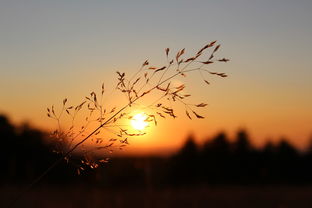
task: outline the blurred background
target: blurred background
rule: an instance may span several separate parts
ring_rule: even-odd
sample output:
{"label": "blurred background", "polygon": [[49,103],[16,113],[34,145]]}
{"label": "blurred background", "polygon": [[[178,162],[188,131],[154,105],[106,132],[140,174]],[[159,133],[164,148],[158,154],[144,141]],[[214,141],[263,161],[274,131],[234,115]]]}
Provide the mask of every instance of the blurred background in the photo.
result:
{"label": "blurred background", "polygon": [[[69,163],[64,162],[56,167],[16,203],[15,207],[312,207],[312,97],[312,91],[310,54],[312,49],[311,1],[306,0],[292,1],[284,0],[264,1],[199,1],[98,1],[12,1],[0,0],[0,7],[0,105],[1,173],[1,206],[7,206],[10,201],[55,161],[61,156],[53,153],[47,134],[58,126],[46,116],[46,108],[54,104],[58,111],[65,96],[72,104],[78,104],[92,91],[100,88],[103,81],[107,87],[115,85],[116,70],[133,75],[147,58],[152,65],[160,66],[166,63],[165,48],[169,47],[173,54],[184,47],[189,57],[206,44],[216,39],[222,45],[216,56],[230,58],[230,63],[212,65],[210,70],[227,73],[227,78],[206,77],[212,85],[207,86],[198,74],[173,80],[178,83],[186,83],[186,90],[192,94],[192,101],[208,103],[208,107],[200,112],[206,119],[190,120],[184,115],[178,115],[177,119],[160,120],[158,126],[150,128],[146,136],[130,139],[130,144],[126,149],[111,154],[109,162],[96,169],[88,169],[80,175],[76,175],[75,158]],[[118,99],[108,96],[115,102],[122,102]],[[177,106],[179,112],[184,108]]]}

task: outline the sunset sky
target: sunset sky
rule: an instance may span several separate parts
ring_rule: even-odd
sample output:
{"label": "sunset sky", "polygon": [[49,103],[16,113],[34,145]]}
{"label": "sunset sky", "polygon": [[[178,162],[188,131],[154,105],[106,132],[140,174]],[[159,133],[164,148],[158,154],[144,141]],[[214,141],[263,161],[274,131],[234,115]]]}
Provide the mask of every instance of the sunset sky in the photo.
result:
{"label": "sunset sky", "polygon": [[196,73],[191,78],[174,80],[182,83],[186,82],[188,92],[192,94],[191,101],[195,103],[205,102],[209,104],[206,109],[200,111],[206,118],[202,120],[188,120],[182,112],[177,119],[159,120],[159,125],[148,130],[148,135],[132,141],[129,150],[147,153],[155,153],[161,148],[171,149],[179,147],[191,132],[199,142],[224,129],[232,138],[238,128],[247,128],[255,145],[262,145],[267,139],[278,140],[283,136],[302,149],[307,143],[312,134],[312,66],[311,62],[312,40],[312,0],[275,0],[249,1],[245,0],[191,1],[110,1],[33,1],[0,0],[0,112],[8,115],[16,124],[26,121],[37,127],[48,129],[53,128],[55,124],[46,116],[46,107],[60,104],[65,96],[72,104],[78,104],[93,90],[99,90],[103,81],[108,87],[115,84],[117,70],[130,75],[134,73],[146,59],[158,66],[162,66],[166,60],[164,49],[168,47],[175,52],[186,47],[186,54],[190,56],[207,43],[216,40],[222,45],[217,54],[219,58],[228,57],[231,62],[212,65],[211,70],[226,73],[230,76],[224,79],[212,78],[211,85],[207,86]]}

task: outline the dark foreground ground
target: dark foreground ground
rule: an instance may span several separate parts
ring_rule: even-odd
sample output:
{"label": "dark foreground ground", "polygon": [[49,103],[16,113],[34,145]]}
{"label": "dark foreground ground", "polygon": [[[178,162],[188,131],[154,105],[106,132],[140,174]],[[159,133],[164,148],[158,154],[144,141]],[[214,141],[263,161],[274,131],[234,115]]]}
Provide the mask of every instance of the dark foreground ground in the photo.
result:
{"label": "dark foreground ground", "polygon": [[[113,190],[82,186],[68,187],[46,186],[44,187],[38,187],[27,193],[14,207],[37,208],[50,208],[54,207],[61,208],[109,208],[136,207],[169,208],[176,207],[180,208],[187,207],[228,208],[226,207],[260,208],[312,208],[312,187],[269,186],[263,187],[219,187],[203,187],[181,188],[171,188],[158,190],[138,189],[123,189]],[[0,207],[7,207],[9,200],[15,195],[19,188],[5,187],[1,187],[1,202]]]}

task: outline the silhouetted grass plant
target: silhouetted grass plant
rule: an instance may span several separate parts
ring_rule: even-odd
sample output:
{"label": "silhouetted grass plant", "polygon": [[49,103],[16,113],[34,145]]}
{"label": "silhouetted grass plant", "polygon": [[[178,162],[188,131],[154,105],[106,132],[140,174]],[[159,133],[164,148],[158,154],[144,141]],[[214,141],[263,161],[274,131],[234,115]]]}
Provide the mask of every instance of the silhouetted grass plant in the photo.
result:
{"label": "silhouetted grass plant", "polygon": [[[47,116],[57,121],[58,127],[51,135],[56,145],[56,152],[62,154],[61,159],[69,160],[73,154],[78,153],[82,156],[79,164],[77,164],[77,173],[79,174],[88,167],[93,169],[98,167],[102,163],[106,163],[109,158],[105,152],[111,152],[116,149],[122,149],[129,145],[129,138],[143,135],[147,133],[141,130],[135,131],[127,126],[125,120],[131,120],[133,116],[132,110],[133,106],[142,105],[143,98],[148,96],[155,100],[151,103],[144,103],[144,113],[146,117],[145,122],[156,125],[160,118],[164,119],[168,117],[177,118],[175,107],[172,103],[179,103],[183,105],[185,109],[185,115],[190,119],[194,118],[203,119],[204,117],[197,112],[196,108],[202,108],[207,106],[207,103],[191,104],[187,101],[191,94],[185,93],[186,84],[175,86],[171,81],[177,77],[185,77],[190,73],[198,72],[204,83],[210,85],[207,75],[219,76],[223,78],[228,76],[224,73],[210,71],[207,67],[216,62],[226,62],[230,59],[222,58],[215,58],[215,54],[221,46],[216,44],[216,40],[202,47],[194,56],[183,58],[185,54],[185,49],[179,50],[174,57],[171,57],[169,48],[164,49],[167,61],[166,65],[160,67],[152,65],[146,59],[135,74],[128,78],[125,72],[117,72],[117,83],[114,90],[119,92],[125,96],[127,101],[119,108],[116,106],[109,108],[102,103],[106,90],[103,82],[99,96],[96,92],[92,92],[77,106],[69,105],[66,98],[63,101],[61,111],[57,114],[53,106],[47,109]],[[75,126],[75,121],[78,114],[84,110],[87,112],[83,125],[79,125]],[[66,129],[62,129],[61,124],[61,118],[67,115],[71,120],[71,125]],[[87,140],[89,145],[85,145]]]}
{"label": "silhouetted grass plant", "polygon": [[[142,98],[150,97],[154,102],[144,103],[144,109],[142,109],[146,117],[145,122],[156,125],[159,119],[164,119],[168,117],[176,118],[176,103],[182,104],[185,109],[185,115],[190,119],[196,118],[203,120],[204,116],[200,115],[196,109],[206,107],[206,103],[191,104],[187,101],[191,95],[185,92],[186,84],[182,84],[177,86],[172,82],[175,77],[185,77],[191,73],[198,73],[205,84],[211,84],[207,75],[217,76],[223,78],[228,76],[225,73],[212,71],[207,68],[212,64],[218,62],[228,62],[230,59],[222,58],[215,58],[215,54],[219,49],[221,45],[216,45],[216,41],[212,41],[200,49],[193,56],[185,57],[185,49],[180,50],[172,57],[169,48],[165,48],[166,64],[161,67],[152,65],[146,59],[135,74],[129,77],[123,72],[117,72],[117,83],[114,90],[119,92],[126,97],[126,102],[119,107],[115,106],[110,108],[103,104],[103,98],[105,94],[105,85],[102,84],[100,93],[91,92],[79,105],[68,105],[67,97],[63,101],[61,111],[57,112],[53,106],[47,109],[47,116],[55,120],[58,126],[51,136],[55,145],[55,151],[62,156],[37,178],[33,181],[27,189],[22,192],[12,204],[38,182],[57,165],[64,160],[69,161],[73,155],[80,155],[81,159],[77,167],[77,173],[79,174],[87,168],[95,169],[101,164],[106,163],[109,159],[109,155],[104,153],[110,153],[116,149],[122,149],[129,145],[130,138],[144,135],[146,132],[140,130],[136,131],[132,130],[126,125],[127,121],[131,120],[133,115],[132,108],[147,101]],[[71,125],[67,128],[62,125],[61,121],[64,116],[70,118]],[[86,115],[82,124],[76,122],[78,116],[83,110]]]}

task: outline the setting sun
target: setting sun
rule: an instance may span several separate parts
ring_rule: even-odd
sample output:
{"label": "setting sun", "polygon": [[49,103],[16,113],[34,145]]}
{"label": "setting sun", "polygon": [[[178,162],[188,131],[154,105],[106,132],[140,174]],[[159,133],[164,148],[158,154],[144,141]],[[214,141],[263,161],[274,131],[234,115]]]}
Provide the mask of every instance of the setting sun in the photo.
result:
{"label": "setting sun", "polygon": [[133,128],[137,130],[141,130],[145,129],[146,126],[147,128],[148,122],[145,120],[147,119],[147,115],[146,115],[142,113],[137,113],[139,114],[134,115],[132,119],[131,120],[131,124]]}

